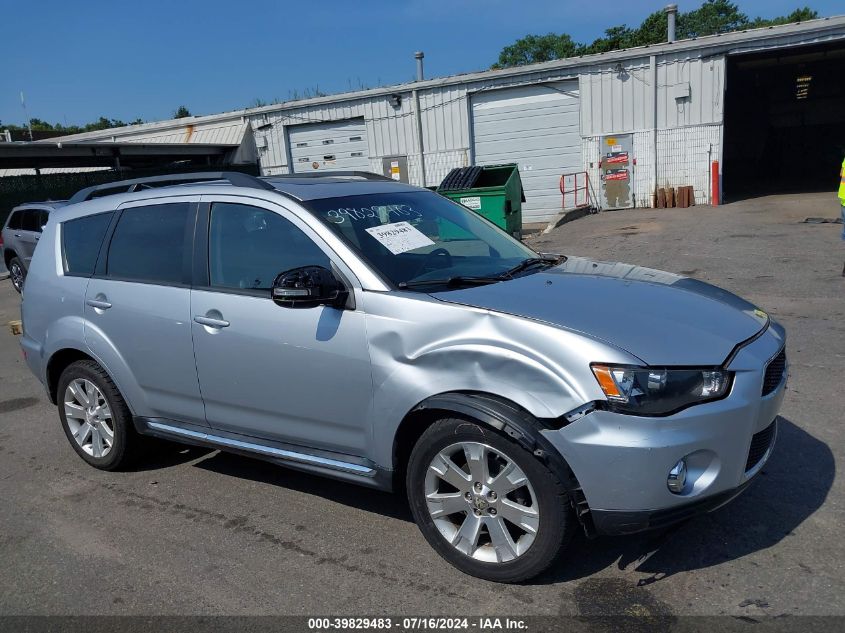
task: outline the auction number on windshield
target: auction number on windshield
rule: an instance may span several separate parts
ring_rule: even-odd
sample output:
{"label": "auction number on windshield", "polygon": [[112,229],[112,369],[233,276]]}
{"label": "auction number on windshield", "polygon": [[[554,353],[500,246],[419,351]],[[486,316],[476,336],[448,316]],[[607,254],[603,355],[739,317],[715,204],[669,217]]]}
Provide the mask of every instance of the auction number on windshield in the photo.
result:
{"label": "auction number on windshield", "polygon": [[413,219],[422,217],[422,213],[408,205],[402,204],[394,205],[374,205],[369,207],[347,208],[341,208],[329,210],[326,214],[328,221],[335,224],[342,224],[348,221],[353,222],[373,218],[377,218],[384,224],[396,219]]}

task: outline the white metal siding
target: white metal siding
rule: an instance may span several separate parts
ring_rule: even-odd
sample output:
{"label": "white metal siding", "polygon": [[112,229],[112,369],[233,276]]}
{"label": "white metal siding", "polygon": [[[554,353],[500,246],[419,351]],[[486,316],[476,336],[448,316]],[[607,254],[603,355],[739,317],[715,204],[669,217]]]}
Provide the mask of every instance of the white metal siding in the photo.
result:
{"label": "white metal siding", "polygon": [[621,73],[613,65],[605,64],[585,68],[580,77],[580,87],[582,134],[586,136],[623,133],[653,127],[653,84],[650,77],[648,58],[633,60],[626,64]]}
{"label": "white metal siding", "polygon": [[[331,125],[355,119],[364,126],[366,145],[365,157],[369,154],[369,160],[360,168],[381,173],[381,158],[385,156],[405,155],[409,156],[409,167],[416,150],[416,138],[412,102],[408,95],[404,95],[400,107],[394,108],[387,97],[376,97],[341,103],[332,103],[303,108],[264,112],[250,117],[256,142],[262,173],[269,175],[290,173],[294,170],[288,164],[288,130],[302,124]],[[419,185],[419,173],[411,168],[411,182]]]}
{"label": "white metal siding", "polygon": [[[616,64],[605,64],[585,68],[580,76],[582,133],[584,137],[633,132],[655,128],[655,88],[648,56]],[[725,61],[724,56],[703,58],[701,53],[689,53],[659,56],[656,61],[657,83],[657,129],[718,123],[722,120]],[[688,97],[676,99],[676,90],[689,89]]]}
{"label": "white metal siding", "polygon": [[302,173],[315,171],[350,170],[368,171],[370,166],[364,118],[343,121],[297,125],[288,128],[290,150],[292,161],[293,172]]}
{"label": "white metal siding", "polygon": [[528,86],[488,92],[472,95],[473,131],[475,162],[480,165],[518,163],[526,199],[523,205],[523,221],[530,222],[552,219],[561,209],[559,182],[562,173],[582,170],[579,118],[578,90],[576,81],[554,85]]}
{"label": "white metal siding", "polygon": [[[165,121],[74,135],[61,140],[242,143],[239,155],[249,161],[256,152],[263,174],[290,173],[288,130],[303,124],[329,125],[356,118],[363,122],[368,151],[360,168],[381,171],[382,156],[407,155],[411,184],[437,185],[451,168],[469,165],[472,121],[470,93],[474,102],[521,87],[531,91],[551,82],[579,82],[580,128],[581,144],[573,143],[573,168],[590,170],[593,187],[598,190],[599,137],[608,134],[634,133],[635,193],[638,206],[649,203],[654,186],[695,185],[697,202],[706,200],[709,178],[708,158],[719,158],[726,55],[845,39],[845,17],[827,19],[650,46],[508,69],[481,72],[279,104],[211,116]],[[412,92],[418,90],[422,126],[426,183],[422,182],[421,160]],[[550,208],[556,210],[561,205],[557,187],[560,170],[554,179]],[[254,149],[251,135],[238,126],[247,120],[255,137]],[[653,55],[656,63],[656,82],[649,65]],[[391,95],[400,95],[401,104],[393,106]],[[527,212],[535,202],[528,191]],[[516,160],[510,152],[499,160]],[[688,96],[676,96],[688,85]]]}
{"label": "white metal siding", "polygon": [[[657,134],[657,175],[654,169],[654,137],[652,131],[634,132],[634,155],[638,162],[633,168],[633,181],[632,190],[637,207],[651,207],[651,197],[655,187],[662,188],[693,186],[696,204],[708,204],[710,200],[710,161],[719,159],[721,148],[721,125],[715,124],[659,130]],[[582,147],[583,157],[595,194],[600,195],[601,184],[598,163],[601,156],[601,136],[583,138]]]}
{"label": "white metal siding", "polygon": [[191,124],[189,119],[184,125],[166,130],[141,132],[119,136],[118,140],[122,142],[151,143],[189,143],[239,145],[243,140],[246,129],[247,123],[239,120],[230,122],[219,122],[212,124]]}
{"label": "white metal siding", "polygon": [[676,187],[690,185],[694,187],[695,199],[698,204],[710,202],[710,162],[719,158],[721,150],[721,125],[701,125],[659,131],[657,136],[658,164],[657,187]]}

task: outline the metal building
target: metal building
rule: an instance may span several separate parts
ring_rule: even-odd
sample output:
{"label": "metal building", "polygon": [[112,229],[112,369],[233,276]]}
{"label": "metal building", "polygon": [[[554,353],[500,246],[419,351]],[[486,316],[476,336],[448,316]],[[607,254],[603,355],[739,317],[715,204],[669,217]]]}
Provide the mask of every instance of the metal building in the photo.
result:
{"label": "metal building", "polygon": [[712,163],[718,161],[725,196],[770,192],[791,182],[795,189],[832,186],[845,148],[845,91],[840,73],[845,63],[845,15],[800,23],[698,38],[508,69],[479,72],[279,104],[207,117],[196,117],[66,137],[75,140],[170,142],[218,142],[217,136],[240,138],[239,162],[258,161],[263,174],[360,169],[388,173],[414,184],[436,186],[451,168],[473,164],[519,163],[525,190],[524,222],[547,221],[575,201],[561,196],[561,176],[582,173],[601,207],[651,206],[656,187],[693,186],[696,203],[710,203]]}

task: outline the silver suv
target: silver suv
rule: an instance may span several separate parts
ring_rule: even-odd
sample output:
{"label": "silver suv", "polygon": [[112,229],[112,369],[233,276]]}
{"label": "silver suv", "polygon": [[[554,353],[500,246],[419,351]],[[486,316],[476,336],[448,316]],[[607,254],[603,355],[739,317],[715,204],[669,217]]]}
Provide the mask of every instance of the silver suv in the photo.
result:
{"label": "silver suv", "polygon": [[0,252],[14,287],[18,292],[22,291],[30,261],[48,218],[50,212],[59,207],[64,205],[64,201],[56,202],[42,202],[28,203],[14,208],[10,213],[0,233]]}
{"label": "silver suv", "polygon": [[588,535],[629,533],[665,525],[722,506],[741,492],[760,471],[772,451],[786,379],[785,331],[761,310],[734,295],[697,280],[645,268],[535,252],[474,213],[433,192],[372,176],[254,178],[237,173],[196,175],[197,182],[175,184],[168,178],[125,182],[83,191],[51,216],[32,262],[23,295],[23,350],[29,366],[45,386],[72,447],[89,465],[106,470],[124,467],[148,436],[213,447],[379,489],[406,490],[413,515],[427,541],[448,561],[469,574],[504,583],[528,579],[553,564],[579,525]]}

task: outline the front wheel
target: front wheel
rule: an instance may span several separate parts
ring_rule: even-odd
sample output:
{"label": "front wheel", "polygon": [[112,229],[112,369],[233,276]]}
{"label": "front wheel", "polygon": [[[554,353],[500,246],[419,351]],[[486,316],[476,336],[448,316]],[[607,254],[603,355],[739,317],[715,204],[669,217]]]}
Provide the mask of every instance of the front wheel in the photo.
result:
{"label": "front wheel", "polygon": [[574,519],[565,489],[555,474],[529,452],[508,437],[471,421],[459,419],[442,419],[424,432],[412,451],[407,474],[407,491],[413,515],[424,536],[436,551],[454,566],[468,574],[496,582],[518,582],[534,577],[554,563],[567,545],[574,527]]}

